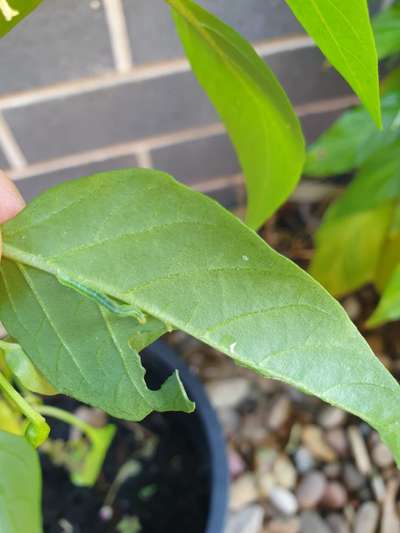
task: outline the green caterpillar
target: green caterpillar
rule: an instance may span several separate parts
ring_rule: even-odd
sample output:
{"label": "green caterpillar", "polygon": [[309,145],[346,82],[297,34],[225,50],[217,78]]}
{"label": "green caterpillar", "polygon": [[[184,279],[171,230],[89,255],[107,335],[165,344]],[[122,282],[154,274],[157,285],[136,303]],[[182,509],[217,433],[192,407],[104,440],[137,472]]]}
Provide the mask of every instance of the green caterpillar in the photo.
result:
{"label": "green caterpillar", "polygon": [[67,287],[75,290],[84,296],[94,301],[116,315],[127,317],[128,316],[136,318],[139,324],[145,324],[147,320],[145,313],[144,313],[134,305],[120,304],[105,295],[94,290],[67,276],[64,275],[56,277],[59,283]]}

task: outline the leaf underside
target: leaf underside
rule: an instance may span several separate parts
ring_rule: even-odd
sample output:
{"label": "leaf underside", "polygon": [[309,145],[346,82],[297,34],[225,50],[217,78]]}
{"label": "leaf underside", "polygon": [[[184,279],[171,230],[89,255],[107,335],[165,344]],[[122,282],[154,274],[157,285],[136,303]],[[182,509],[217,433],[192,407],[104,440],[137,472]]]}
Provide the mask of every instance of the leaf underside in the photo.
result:
{"label": "leaf underside", "polygon": [[[31,302],[31,291],[21,278],[21,269],[50,288],[52,276],[68,276],[96,291],[137,307],[162,322],[184,331],[227,354],[239,363],[267,376],[282,380],[358,415],[377,429],[398,460],[400,456],[400,438],[398,427],[399,386],[374,355],[338,303],[317,283],[295,265],[275,252],[251,230],[213,201],[179,184],[165,174],[150,170],[138,169],[100,174],[64,184],[45,193],[3,228],[5,262],[2,268],[0,318],[53,385],[60,390],[63,378],[67,381],[70,394],[83,384],[82,380],[74,382],[61,371],[58,383],[54,383],[40,361],[45,357],[55,361],[48,349],[46,335],[33,335],[42,324],[42,316]],[[77,324],[76,343],[85,346],[96,342],[95,335]],[[69,308],[66,294],[57,303],[56,315]],[[4,287],[13,283],[16,309],[11,311],[12,303]],[[72,364],[63,367],[67,375]],[[97,305],[90,301],[82,305]],[[85,361],[89,369],[94,365]]]}
{"label": "leaf underside", "polygon": [[187,398],[177,374],[173,374],[157,392],[149,390],[144,380],[145,372],[138,352],[166,332],[166,326],[153,317],[149,317],[145,325],[139,324],[136,319],[116,316],[77,292],[60,284],[55,277],[45,272],[25,265],[3,260],[0,269],[0,294],[7,318],[4,323],[12,322],[8,327],[28,353],[36,365],[58,391],[102,409],[114,416],[130,420],[140,420],[153,411],[193,411],[193,405]]}

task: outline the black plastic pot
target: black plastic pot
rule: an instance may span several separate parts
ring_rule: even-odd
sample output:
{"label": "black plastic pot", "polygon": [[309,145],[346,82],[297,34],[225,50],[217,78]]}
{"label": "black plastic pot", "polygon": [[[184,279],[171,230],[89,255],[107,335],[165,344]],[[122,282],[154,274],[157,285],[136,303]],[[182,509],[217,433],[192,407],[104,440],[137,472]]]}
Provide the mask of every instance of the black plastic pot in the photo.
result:
{"label": "black plastic pot", "polygon": [[[100,477],[93,488],[77,487],[71,484],[67,471],[62,467],[58,467],[45,455],[41,456],[44,478],[43,504],[45,533],[60,533],[60,521],[66,521],[73,526],[74,533],[114,533],[121,517],[133,515],[139,518],[143,533],[223,533],[226,515],[229,483],[225,444],[221,428],[202,385],[190,371],[182,359],[165,342],[159,341],[142,352],[142,361],[147,371],[146,380],[150,388],[158,388],[175,369],[179,370],[182,381],[189,396],[196,404],[196,410],[193,414],[175,413],[152,413],[140,424],[149,434],[157,436],[157,447],[151,455],[141,461],[140,474],[127,480],[119,490],[113,509],[112,518],[103,520],[102,511],[104,498],[121,467],[129,460],[136,457],[139,431],[137,425],[113,419],[118,429],[112,445],[107,454]],[[70,398],[56,396],[49,400],[52,404],[74,412],[79,404]],[[68,428],[64,423],[55,422],[52,426],[52,438],[68,439]],[[156,487],[156,493],[143,499],[143,489]]]}
{"label": "black plastic pot", "polygon": [[166,344],[162,341],[157,341],[143,352],[142,361],[148,372],[148,383],[152,386],[159,386],[175,369],[179,370],[181,379],[189,396],[196,404],[196,411],[191,415],[179,413],[173,414],[182,428],[190,434],[194,449],[204,462],[204,469],[208,472],[209,492],[209,505],[205,533],[223,533],[227,510],[229,483],[229,479],[224,436],[215,412],[210,403],[203,386],[188,368],[184,361]]}

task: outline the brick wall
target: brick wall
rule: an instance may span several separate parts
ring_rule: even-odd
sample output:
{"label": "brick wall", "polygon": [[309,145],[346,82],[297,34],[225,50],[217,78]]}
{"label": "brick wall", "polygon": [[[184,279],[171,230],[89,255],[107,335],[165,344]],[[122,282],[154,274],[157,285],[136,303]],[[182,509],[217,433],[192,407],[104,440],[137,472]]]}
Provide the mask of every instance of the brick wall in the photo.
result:
{"label": "brick wall", "polygon": [[[231,208],[243,202],[243,190],[238,163],[229,141],[213,109],[192,75],[184,57],[166,6],[162,0],[45,0],[38,9],[0,42],[0,166],[7,169],[28,200],[52,184],[98,171],[130,166],[156,167],[169,172],[182,181],[212,195]],[[302,121],[307,139],[312,140],[345,108],[355,101],[350,89],[332,69],[328,68],[322,56],[302,30],[282,0],[199,0],[202,4],[222,17],[254,43],[258,51],[271,66],[290,96]]]}

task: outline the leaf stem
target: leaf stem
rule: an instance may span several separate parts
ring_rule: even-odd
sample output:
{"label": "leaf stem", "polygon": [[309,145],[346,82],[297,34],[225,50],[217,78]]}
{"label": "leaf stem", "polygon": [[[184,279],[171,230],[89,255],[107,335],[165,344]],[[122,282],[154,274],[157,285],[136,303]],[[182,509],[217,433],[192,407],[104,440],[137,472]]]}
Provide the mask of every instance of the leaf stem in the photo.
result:
{"label": "leaf stem", "polygon": [[92,426],[76,416],[69,412],[53,406],[45,405],[39,405],[37,408],[38,412],[42,414],[59,420],[77,428],[86,434],[92,441],[96,439],[96,430]]}
{"label": "leaf stem", "polygon": [[34,447],[40,446],[48,437],[50,429],[44,417],[29,404],[16,390],[0,371],[0,387],[5,395],[24,415],[28,419],[29,423],[25,431],[25,435]]}
{"label": "leaf stem", "polygon": [[91,442],[91,447],[80,469],[71,472],[71,478],[74,483],[80,486],[92,486],[96,481],[103,464],[105,456],[116,432],[116,426],[110,424],[106,426],[99,428],[94,427],[67,411],[48,405],[39,405],[38,410],[43,414],[55,418],[76,427],[86,434]]}

